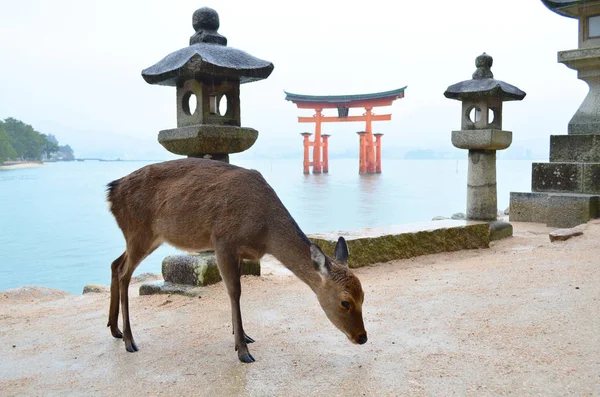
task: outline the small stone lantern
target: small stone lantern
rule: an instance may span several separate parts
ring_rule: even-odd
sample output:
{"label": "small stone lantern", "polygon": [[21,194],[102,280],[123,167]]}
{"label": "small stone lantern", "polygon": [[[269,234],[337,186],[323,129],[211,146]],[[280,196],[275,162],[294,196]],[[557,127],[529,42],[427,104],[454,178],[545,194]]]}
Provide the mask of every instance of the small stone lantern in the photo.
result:
{"label": "small stone lantern", "polygon": [[158,140],[167,150],[175,154],[207,158],[229,162],[229,154],[241,152],[251,147],[258,137],[258,132],[253,128],[241,127],[240,108],[240,84],[265,79],[270,75],[274,67],[272,63],[254,57],[246,52],[227,46],[227,39],[218,33],[219,17],[216,11],[206,6],[197,10],[193,15],[193,27],[196,32],[190,39],[190,45],[170,54],[154,65],[142,71],[142,77],[150,84],[166,85],[176,87],[177,112],[177,128],[160,131]]}
{"label": "small stone lantern", "polygon": [[469,150],[468,184],[467,191],[467,220],[495,221],[497,217],[496,162],[496,151],[508,148],[512,142],[512,132],[502,130],[502,109],[503,101],[521,100],[525,97],[526,93],[515,87],[502,81],[495,80],[491,71],[493,58],[485,53],[476,58],[476,69],[472,79],[449,86],[444,95],[448,98],[462,101],[461,131],[452,131],[452,142],[455,147]]}

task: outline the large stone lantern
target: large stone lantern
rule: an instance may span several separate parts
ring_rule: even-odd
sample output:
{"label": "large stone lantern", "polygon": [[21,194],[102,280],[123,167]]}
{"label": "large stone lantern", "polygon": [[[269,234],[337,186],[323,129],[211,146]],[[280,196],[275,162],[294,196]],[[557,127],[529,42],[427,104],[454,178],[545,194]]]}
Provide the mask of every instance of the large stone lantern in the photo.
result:
{"label": "large stone lantern", "polygon": [[[227,39],[218,33],[219,17],[215,10],[203,6],[193,14],[193,27],[196,32],[191,37],[189,46],[173,52],[154,65],[142,71],[142,76],[147,83],[176,87],[177,128],[160,131],[157,139],[167,150],[175,154],[229,162],[229,154],[241,152],[251,147],[259,135],[255,129],[241,126],[240,109],[240,84],[265,79],[270,75],[274,67],[272,63],[254,57],[246,52],[227,46]],[[162,265],[163,281],[143,284],[140,288],[140,294],[169,293],[198,294],[199,290],[195,287],[217,282],[221,280],[214,253],[209,251],[187,255],[173,255],[164,259]],[[242,274],[260,274],[260,262],[243,260],[241,267]]]}
{"label": "large stone lantern", "polygon": [[452,142],[455,147],[469,150],[468,182],[467,193],[467,220],[492,221],[497,220],[496,151],[508,148],[512,142],[512,132],[502,130],[502,106],[504,101],[521,100],[527,95],[518,88],[499,80],[495,80],[491,69],[493,58],[485,53],[476,58],[476,70],[471,79],[449,86],[444,95],[448,98],[462,101],[461,130],[452,132]]}
{"label": "large stone lantern", "polygon": [[510,203],[510,221],[539,222],[554,227],[572,227],[600,216],[600,0],[541,0],[550,10],[562,16],[573,18],[579,20],[578,37],[578,48],[558,52],[558,61],[577,71],[578,78],[586,82],[590,91],[568,124],[568,135],[550,135],[550,163],[532,163],[532,175],[531,192],[512,192]]}
{"label": "large stone lantern", "polygon": [[170,152],[181,155],[209,158],[228,162],[230,153],[241,152],[251,147],[258,137],[258,132],[253,128],[241,127],[240,108],[240,84],[265,79],[270,75],[274,67],[272,63],[257,58],[243,51],[227,46],[227,39],[218,33],[219,17],[216,11],[206,6],[197,10],[193,15],[193,27],[197,32],[191,36],[189,46],[173,52],[154,65],[142,71],[143,79],[149,83],[176,87],[177,115],[177,128],[160,131],[158,141]]}

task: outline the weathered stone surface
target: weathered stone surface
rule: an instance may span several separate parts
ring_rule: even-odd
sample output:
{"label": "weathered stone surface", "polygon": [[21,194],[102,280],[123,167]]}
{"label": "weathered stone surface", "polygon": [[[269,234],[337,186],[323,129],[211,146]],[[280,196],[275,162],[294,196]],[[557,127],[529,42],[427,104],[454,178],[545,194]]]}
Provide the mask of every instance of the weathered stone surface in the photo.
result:
{"label": "weathered stone surface", "polygon": [[199,255],[174,255],[166,257],[162,263],[162,272],[164,280],[176,284],[181,284],[199,286],[213,284],[222,281],[216,264],[216,260],[213,253],[202,253]]}
{"label": "weathered stone surface", "polygon": [[576,228],[571,228],[569,229],[559,229],[554,231],[549,234],[549,237],[551,242],[560,241],[565,241],[573,237],[582,235],[583,233],[582,231]]}
{"label": "weathered stone surface", "polygon": [[518,193],[512,192],[510,198],[510,221],[543,223],[553,227],[570,228],[589,221],[591,219],[598,217],[599,202],[600,196],[583,194],[561,193]]}
{"label": "weathered stone surface", "polygon": [[533,163],[532,168],[532,192],[554,192],[579,193],[583,193],[583,165],[575,163]]}
{"label": "weathered stone surface", "polygon": [[583,164],[584,171],[583,184],[583,193],[590,194],[600,194],[600,164],[596,163],[597,164]]}
{"label": "weathered stone surface", "polygon": [[244,151],[251,147],[258,137],[258,131],[251,128],[244,127],[217,125],[195,125],[184,127],[160,131],[158,138],[160,144],[172,153],[194,157],[203,157],[207,154],[221,154],[236,153]]}
{"label": "weathered stone surface", "polygon": [[226,46],[228,40],[217,32],[220,26],[219,14],[214,9],[207,7],[202,7],[194,12],[192,20],[193,22],[193,27],[196,32],[190,39],[190,45],[198,43],[211,43]]}
{"label": "weathered stone surface", "polygon": [[[162,272],[165,281],[177,284],[200,286],[210,285],[221,281],[221,277],[216,263],[216,259],[213,252],[203,252],[196,255],[175,255],[166,257],[162,263]],[[260,261],[243,260],[242,264],[241,275],[260,275]]]}
{"label": "weathered stone surface", "polygon": [[600,135],[552,135],[550,138],[550,162],[566,162],[589,163],[600,163]]}
{"label": "weathered stone surface", "polygon": [[227,79],[239,81],[243,83],[265,79],[270,75],[274,67],[272,63],[257,58],[243,51],[226,46],[228,40],[217,32],[220,24],[219,17],[215,10],[207,7],[199,8],[193,15],[192,23],[195,33],[190,39],[190,46],[181,49],[170,54],[154,65],[141,71],[144,80],[150,84],[157,84],[173,86],[179,85],[185,81],[208,76],[218,79]]}
{"label": "weathered stone surface", "polygon": [[490,241],[496,241],[502,239],[508,238],[513,236],[513,226],[509,223],[501,220],[497,220],[490,223]]}
{"label": "weathered stone surface", "polygon": [[137,283],[149,281],[153,281],[162,279],[162,275],[153,273],[147,272],[131,277],[131,283]]}
{"label": "weathered stone surface", "polygon": [[591,219],[598,217],[598,196],[593,196],[581,194],[550,194],[548,200],[548,214],[546,222],[548,226],[564,228],[570,228],[587,222]]}
{"label": "weathered stone surface", "polygon": [[452,131],[452,136],[451,140],[453,145],[458,148],[464,149],[501,150],[508,148],[512,142],[512,132],[508,131],[489,129],[479,129],[475,130],[466,130]]}
{"label": "weathered stone surface", "polygon": [[476,65],[477,69],[473,74],[471,79],[449,86],[444,94],[446,98],[461,100],[483,97],[495,97],[500,98],[505,101],[516,100],[522,100],[526,95],[526,93],[514,86],[499,80],[495,80],[491,71],[491,67],[493,64],[493,58],[485,53],[476,58]]}
{"label": "weathered stone surface", "polygon": [[548,204],[548,193],[529,193],[511,192],[510,195],[509,220],[512,222],[523,222],[546,223]]}
{"label": "weathered stone surface", "polygon": [[110,288],[108,286],[102,285],[89,284],[84,286],[82,294],[95,293],[106,293],[110,292]]}
{"label": "weathered stone surface", "polygon": [[481,221],[493,221],[497,219],[497,197],[496,174],[496,151],[492,150],[469,150],[469,155],[467,189],[467,219]]}
{"label": "weathered stone surface", "polygon": [[139,295],[146,295],[169,294],[176,294],[191,297],[196,297],[202,294],[202,289],[195,286],[176,284],[159,280],[159,281],[150,282],[142,284],[139,289]]}
{"label": "weathered stone surface", "polygon": [[588,47],[574,50],[560,51],[558,54],[558,61],[570,68],[578,71],[578,78],[586,82],[589,87],[589,91],[584,100],[568,124],[568,131],[569,135],[590,134],[600,134],[600,79],[598,79],[598,74],[600,70],[600,47]]}
{"label": "weathered stone surface", "polygon": [[360,267],[371,264],[423,255],[467,249],[488,248],[490,235],[489,223],[446,220],[416,224],[375,228],[310,235],[311,240],[322,248],[326,254],[332,256],[335,245],[339,236],[345,236],[350,251],[349,266],[353,268]]}

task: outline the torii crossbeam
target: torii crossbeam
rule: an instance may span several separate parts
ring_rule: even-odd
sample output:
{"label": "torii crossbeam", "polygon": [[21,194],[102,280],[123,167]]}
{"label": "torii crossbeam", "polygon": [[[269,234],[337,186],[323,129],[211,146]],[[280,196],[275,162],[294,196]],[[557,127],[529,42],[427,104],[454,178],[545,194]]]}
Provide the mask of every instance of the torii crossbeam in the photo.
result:
{"label": "torii crossbeam", "polygon": [[[385,92],[355,95],[323,96],[293,94],[284,91],[286,95],[285,99],[294,103],[301,109],[314,109],[316,114],[311,117],[298,117],[299,123],[315,123],[315,133],[314,142],[309,140],[310,133],[301,133],[304,137],[304,173],[309,174],[311,165],[313,173],[328,173],[328,139],[329,135],[321,134],[321,122],[352,122],[365,121],[365,130],[358,132],[360,136],[360,150],[359,173],[381,173],[381,134],[372,134],[372,121],[391,121],[391,114],[375,115],[372,108],[383,106],[391,106],[394,100],[404,98],[405,87]],[[358,116],[349,116],[349,108],[365,108],[365,114]],[[322,111],[327,108],[336,108],[339,116],[323,116]],[[313,146],[313,162],[309,161],[309,146]]]}

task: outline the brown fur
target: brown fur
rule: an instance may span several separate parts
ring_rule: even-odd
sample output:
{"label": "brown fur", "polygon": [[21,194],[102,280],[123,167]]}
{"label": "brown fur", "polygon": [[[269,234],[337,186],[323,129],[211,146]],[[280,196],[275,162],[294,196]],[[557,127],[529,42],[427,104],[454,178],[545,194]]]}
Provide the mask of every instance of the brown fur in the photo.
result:
{"label": "brown fur", "polygon": [[[359,282],[346,265],[325,256],[320,249],[316,250],[259,172],[211,160],[197,159],[183,159],[149,165],[109,184],[107,195],[111,210],[126,239],[126,251],[112,263],[111,299],[108,325],[114,337],[123,337],[127,351],[138,351],[131,332],[128,311],[128,287],[132,273],[141,261],[164,242],[186,251],[215,250],[218,266],[231,300],[236,350],[241,361],[248,362],[254,361],[246,346],[254,340],[244,334],[239,303],[241,293],[240,276],[241,259],[258,259],[268,252],[278,259],[298,277],[312,288],[330,320],[355,343],[364,343],[366,339],[362,317],[362,305],[363,293]],[[123,334],[117,327],[120,301],[123,317]],[[351,301],[352,310],[340,309],[341,300]]]}

